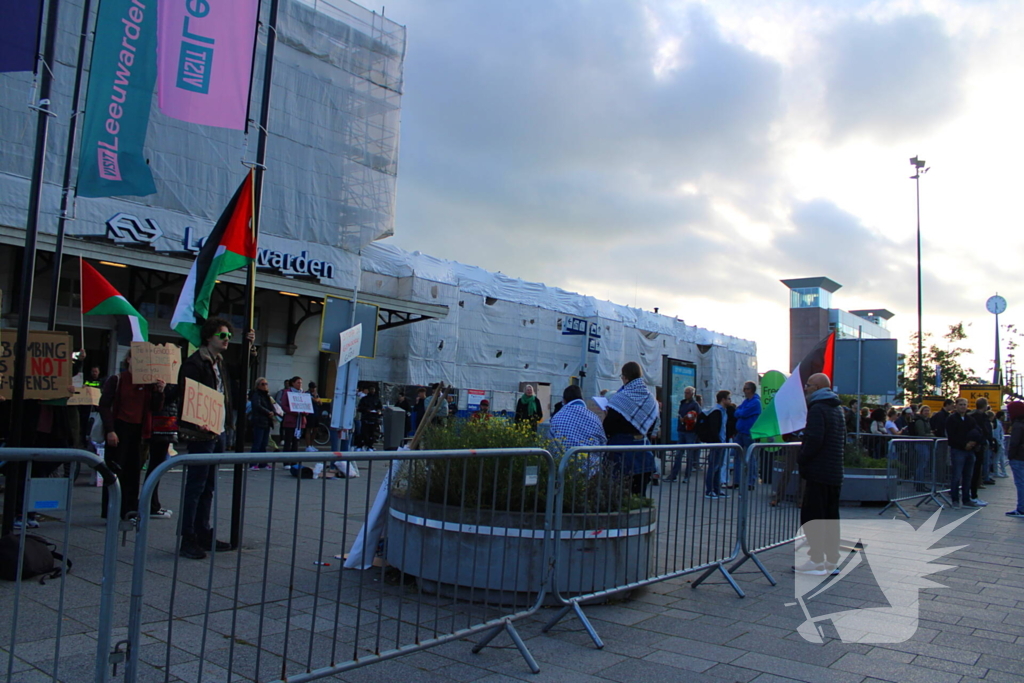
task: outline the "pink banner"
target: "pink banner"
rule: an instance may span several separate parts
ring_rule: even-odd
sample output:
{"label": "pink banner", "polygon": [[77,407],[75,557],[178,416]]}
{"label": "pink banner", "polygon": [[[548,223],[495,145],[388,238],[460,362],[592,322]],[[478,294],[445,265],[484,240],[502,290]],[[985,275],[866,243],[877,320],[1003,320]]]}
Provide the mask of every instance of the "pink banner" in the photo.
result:
{"label": "pink banner", "polygon": [[160,0],[158,5],[157,44],[158,56],[158,107],[167,116],[193,123],[240,130],[245,128],[250,86],[258,0]]}

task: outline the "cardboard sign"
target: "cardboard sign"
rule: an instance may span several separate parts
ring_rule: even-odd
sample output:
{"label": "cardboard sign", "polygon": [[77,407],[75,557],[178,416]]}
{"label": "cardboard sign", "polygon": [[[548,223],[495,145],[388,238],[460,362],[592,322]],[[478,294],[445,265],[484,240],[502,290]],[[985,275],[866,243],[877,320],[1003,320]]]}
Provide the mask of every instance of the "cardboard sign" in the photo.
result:
{"label": "cardboard sign", "polygon": [[186,378],[180,419],[206,428],[215,433],[219,434],[223,431],[224,417],[224,397],[221,393],[190,378]]}
{"label": "cardboard sign", "polygon": [[339,367],[351,361],[359,355],[362,339],[362,322],[353,327],[340,333],[340,356],[338,362]]}
{"label": "cardboard sign", "polygon": [[306,393],[288,392],[287,396],[290,409],[292,412],[303,413],[314,413],[311,394]]}
{"label": "cardboard sign", "polygon": [[147,342],[132,342],[131,347],[132,358],[131,365],[133,384],[151,384],[161,380],[168,384],[177,384],[180,365],[181,350],[171,343],[158,345]]}
{"label": "cardboard sign", "polygon": [[67,405],[72,406],[77,405],[98,406],[101,395],[101,390],[96,387],[77,387],[74,396],[69,398]]}
{"label": "cardboard sign", "polygon": [[[24,398],[44,400],[69,398],[68,388],[71,384],[72,356],[72,344],[70,335],[62,332],[38,331],[30,331],[28,339],[28,354]],[[0,342],[0,395],[11,400],[15,368],[14,348],[15,342],[14,335],[5,335]]]}

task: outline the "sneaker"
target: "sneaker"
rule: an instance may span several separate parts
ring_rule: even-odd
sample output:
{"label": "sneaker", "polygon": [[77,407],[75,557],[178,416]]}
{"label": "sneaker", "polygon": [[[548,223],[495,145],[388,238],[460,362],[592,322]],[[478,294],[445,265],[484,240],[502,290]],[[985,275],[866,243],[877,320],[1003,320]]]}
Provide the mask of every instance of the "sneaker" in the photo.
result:
{"label": "sneaker", "polygon": [[256,471],[261,469],[261,466],[258,464],[251,464],[249,468],[250,471]]}
{"label": "sneaker", "polygon": [[684,484],[688,484],[689,479],[688,478],[684,478],[683,480],[682,478],[682,483]]}
{"label": "sneaker", "polygon": [[705,494],[704,498],[714,500],[719,498],[719,495],[718,495],[714,493],[707,493],[709,494]]}
{"label": "sneaker", "polygon": [[956,501],[952,503],[952,509],[957,510],[963,509],[962,508],[960,501]]}
{"label": "sneaker", "polygon": [[810,560],[809,560],[804,563],[793,567],[793,572],[807,575],[820,576],[827,576],[830,572],[824,563],[816,563]]}
{"label": "sneaker", "polygon": [[18,530],[22,529],[23,526],[26,526],[31,529],[39,528],[40,524],[38,520],[33,516],[29,516],[27,521],[27,525],[23,525],[23,521],[21,517],[16,518],[13,527]]}
{"label": "sneaker", "polygon": [[825,561],[824,565],[826,572],[833,576],[837,576],[841,573],[837,565]]}
{"label": "sneaker", "polygon": [[996,484],[995,480],[991,478],[983,480],[983,484],[990,486]]}
{"label": "sneaker", "polygon": [[977,498],[972,500],[972,503],[977,507],[984,507],[988,505],[988,502],[987,502]]}
{"label": "sneaker", "polygon": [[152,519],[168,519],[172,517],[173,511],[165,508],[161,508],[157,511],[151,512],[150,517]]}
{"label": "sneaker", "polygon": [[1024,512],[1015,509],[1004,514],[1007,516],[1020,518],[1024,518]]}
{"label": "sneaker", "polygon": [[201,560],[206,558],[207,556],[206,552],[193,540],[189,539],[182,539],[179,551],[179,555],[188,559]]}
{"label": "sneaker", "polygon": [[661,481],[668,483],[673,483],[677,480],[676,479],[675,477],[665,477],[661,478]]}
{"label": "sneaker", "polygon": [[967,508],[979,508],[983,506],[981,506],[977,504],[973,501],[965,501],[962,505],[962,507]]}

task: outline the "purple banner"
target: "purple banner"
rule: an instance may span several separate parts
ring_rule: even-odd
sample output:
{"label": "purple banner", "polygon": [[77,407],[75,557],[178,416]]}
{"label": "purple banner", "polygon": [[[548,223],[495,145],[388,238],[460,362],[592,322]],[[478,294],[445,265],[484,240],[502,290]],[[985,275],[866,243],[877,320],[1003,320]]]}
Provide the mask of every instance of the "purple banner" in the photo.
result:
{"label": "purple banner", "polygon": [[257,0],[161,0],[158,5],[157,47],[158,55],[158,106],[165,115],[192,123],[241,130],[245,128],[249,96],[258,5]]}
{"label": "purple banner", "polygon": [[42,6],[42,0],[0,0],[0,64],[0,72],[35,71],[37,58]]}

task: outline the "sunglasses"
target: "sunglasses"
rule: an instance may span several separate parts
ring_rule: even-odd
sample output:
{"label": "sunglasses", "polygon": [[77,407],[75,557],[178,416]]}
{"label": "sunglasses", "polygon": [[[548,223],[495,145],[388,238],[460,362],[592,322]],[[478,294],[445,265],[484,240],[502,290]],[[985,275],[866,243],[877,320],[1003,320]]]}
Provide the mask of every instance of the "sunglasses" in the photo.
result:
{"label": "sunglasses", "polygon": [[222,340],[229,340],[232,338],[232,334],[229,332],[219,332],[214,334],[214,337],[218,338]]}

